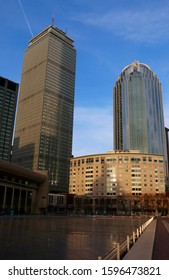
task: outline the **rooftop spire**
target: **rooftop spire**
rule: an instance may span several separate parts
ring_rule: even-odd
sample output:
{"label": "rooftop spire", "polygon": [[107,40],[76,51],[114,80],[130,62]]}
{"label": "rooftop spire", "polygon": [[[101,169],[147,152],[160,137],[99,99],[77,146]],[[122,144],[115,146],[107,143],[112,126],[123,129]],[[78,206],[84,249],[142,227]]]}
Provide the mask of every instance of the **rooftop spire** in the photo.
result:
{"label": "rooftop spire", "polygon": [[54,28],[54,14],[52,17],[52,25]]}

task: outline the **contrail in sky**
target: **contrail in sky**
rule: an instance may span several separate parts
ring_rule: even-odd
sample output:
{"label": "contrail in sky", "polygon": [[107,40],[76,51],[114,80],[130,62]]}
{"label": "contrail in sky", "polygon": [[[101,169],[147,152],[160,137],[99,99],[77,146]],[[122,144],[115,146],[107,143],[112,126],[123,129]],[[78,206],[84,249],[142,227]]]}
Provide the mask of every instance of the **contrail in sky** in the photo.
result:
{"label": "contrail in sky", "polygon": [[19,5],[23,14],[25,19],[30,32],[32,37],[33,37],[33,33],[30,26],[29,22],[26,15],[21,2],[22,1],[18,0]]}

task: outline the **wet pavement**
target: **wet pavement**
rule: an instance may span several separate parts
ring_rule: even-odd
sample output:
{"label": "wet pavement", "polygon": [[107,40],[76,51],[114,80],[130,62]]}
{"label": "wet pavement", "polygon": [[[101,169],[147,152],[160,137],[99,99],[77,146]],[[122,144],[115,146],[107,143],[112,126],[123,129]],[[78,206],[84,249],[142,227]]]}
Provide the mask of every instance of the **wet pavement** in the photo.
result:
{"label": "wet pavement", "polygon": [[153,260],[169,260],[169,218],[164,218],[162,217],[157,219],[156,229],[154,241],[152,257]]}
{"label": "wet pavement", "polygon": [[140,219],[125,217],[111,217],[113,216],[101,217],[95,216],[89,217],[47,216],[12,216],[14,217],[6,216],[0,216],[0,259],[3,260],[93,260],[98,258],[98,256],[103,255],[112,249],[116,244],[116,242],[121,242],[129,235],[145,222],[148,218]]}

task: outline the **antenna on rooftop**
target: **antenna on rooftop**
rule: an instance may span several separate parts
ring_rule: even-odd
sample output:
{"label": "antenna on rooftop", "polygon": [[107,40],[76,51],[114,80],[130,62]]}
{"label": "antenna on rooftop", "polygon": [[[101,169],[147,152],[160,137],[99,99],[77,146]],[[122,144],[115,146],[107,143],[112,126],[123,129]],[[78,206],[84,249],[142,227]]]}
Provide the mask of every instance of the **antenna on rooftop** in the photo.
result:
{"label": "antenna on rooftop", "polygon": [[52,17],[52,25],[54,28],[54,14]]}

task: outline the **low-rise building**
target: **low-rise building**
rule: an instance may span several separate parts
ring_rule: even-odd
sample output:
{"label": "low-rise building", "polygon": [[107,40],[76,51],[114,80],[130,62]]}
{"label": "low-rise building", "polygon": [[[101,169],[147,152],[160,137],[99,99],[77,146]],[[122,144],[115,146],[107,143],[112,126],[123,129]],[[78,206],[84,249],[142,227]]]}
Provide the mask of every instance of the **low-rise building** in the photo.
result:
{"label": "low-rise building", "polygon": [[104,154],[98,154],[75,157],[70,159],[70,163],[69,192],[76,195],[99,196],[109,196],[113,197],[129,195],[135,196],[144,195],[152,195],[165,194],[165,167],[166,169],[164,158],[162,155],[146,154],[139,151],[110,151]]}
{"label": "low-rise building", "polygon": [[48,203],[48,192],[49,186],[48,177],[48,173],[46,170],[40,171],[39,170],[35,172],[12,163],[4,160],[0,160],[0,214],[41,214],[46,212]]}

